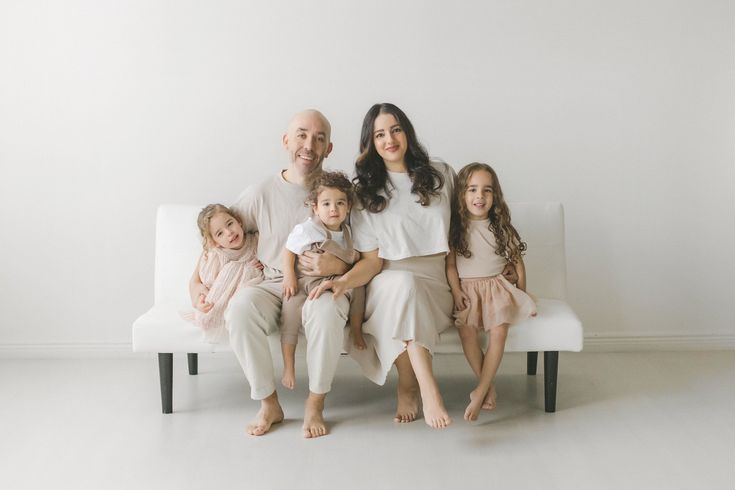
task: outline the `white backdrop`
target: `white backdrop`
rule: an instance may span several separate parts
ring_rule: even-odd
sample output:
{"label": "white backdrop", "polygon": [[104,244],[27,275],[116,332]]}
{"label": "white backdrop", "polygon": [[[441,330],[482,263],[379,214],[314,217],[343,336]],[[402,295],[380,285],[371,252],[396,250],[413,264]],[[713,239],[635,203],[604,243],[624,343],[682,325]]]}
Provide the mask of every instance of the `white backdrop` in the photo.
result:
{"label": "white backdrop", "polygon": [[356,154],[362,116],[373,102],[393,101],[407,112],[428,150],[459,168],[474,159],[494,164],[509,200],[560,200],[566,207],[569,299],[582,318],[589,342],[616,346],[735,345],[731,279],[735,274],[735,197],[735,3],[727,1],[480,1],[476,2],[320,1],[301,2],[21,1],[0,1],[0,272],[0,352],[128,348],[131,322],[151,305],[154,216],[159,203],[231,203],[248,183],[266,177],[287,163],[280,139],[291,113],[310,106],[321,109],[332,122],[335,148],[326,166],[350,170]]}

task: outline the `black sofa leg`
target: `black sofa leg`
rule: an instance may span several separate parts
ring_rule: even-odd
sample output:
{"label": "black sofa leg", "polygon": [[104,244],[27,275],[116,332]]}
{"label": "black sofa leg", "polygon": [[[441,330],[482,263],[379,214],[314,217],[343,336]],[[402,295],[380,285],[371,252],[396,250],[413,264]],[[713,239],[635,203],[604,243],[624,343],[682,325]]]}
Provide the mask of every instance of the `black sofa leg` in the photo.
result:
{"label": "black sofa leg", "polygon": [[187,353],[188,370],[190,375],[198,375],[198,353]]}
{"label": "black sofa leg", "polygon": [[555,413],[556,405],[557,373],[558,373],[558,351],[544,351],[544,383],[545,405],[545,411],[548,413]]}
{"label": "black sofa leg", "polygon": [[538,352],[527,352],[527,375],[536,375],[537,371],[537,366]]}
{"label": "black sofa leg", "polygon": [[173,359],[173,353],[158,353],[159,372],[162,409],[162,413],[167,414],[172,413],[172,397]]}

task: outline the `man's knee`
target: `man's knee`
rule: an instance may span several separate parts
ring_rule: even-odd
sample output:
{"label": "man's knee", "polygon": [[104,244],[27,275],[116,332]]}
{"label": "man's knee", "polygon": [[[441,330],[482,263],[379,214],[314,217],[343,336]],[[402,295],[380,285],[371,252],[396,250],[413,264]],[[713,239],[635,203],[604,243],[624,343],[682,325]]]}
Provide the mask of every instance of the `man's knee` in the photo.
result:
{"label": "man's knee", "polygon": [[231,299],[225,312],[225,322],[229,331],[238,330],[252,326],[262,322],[276,322],[278,319],[278,307],[274,300],[268,292],[255,288],[242,288]]}
{"label": "man's knee", "polygon": [[303,319],[305,328],[307,323],[312,322],[323,324],[331,323],[333,321],[347,321],[349,310],[349,300],[343,295],[335,300],[330,293],[326,293],[314,300],[307,300],[303,306]]}

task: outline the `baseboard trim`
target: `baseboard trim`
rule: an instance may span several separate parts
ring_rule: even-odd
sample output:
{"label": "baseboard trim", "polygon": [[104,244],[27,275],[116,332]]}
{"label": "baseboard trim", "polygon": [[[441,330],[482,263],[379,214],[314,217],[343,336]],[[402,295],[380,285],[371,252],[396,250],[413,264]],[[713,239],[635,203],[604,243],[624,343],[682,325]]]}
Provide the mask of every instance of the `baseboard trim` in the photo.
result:
{"label": "baseboard trim", "polygon": [[[735,335],[646,335],[634,336],[593,334],[584,337],[584,352],[627,352],[650,351],[690,351],[735,350]],[[139,359],[153,357],[154,353],[139,353],[133,352],[131,343],[8,343],[0,345],[0,359]]]}
{"label": "baseboard trim", "polygon": [[40,343],[36,344],[24,343],[0,344],[0,359],[138,359],[152,357],[152,353],[135,353],[132,349],[132,343]]}
{"label": "baseboard trim", "polygon": [[584,337],[584,350],[590,352],[626,352],[649,351],[698,351],[721,350],[735,350],[735,335],[644,335],[630,336],[614,334],[603,335],[598,333]]}

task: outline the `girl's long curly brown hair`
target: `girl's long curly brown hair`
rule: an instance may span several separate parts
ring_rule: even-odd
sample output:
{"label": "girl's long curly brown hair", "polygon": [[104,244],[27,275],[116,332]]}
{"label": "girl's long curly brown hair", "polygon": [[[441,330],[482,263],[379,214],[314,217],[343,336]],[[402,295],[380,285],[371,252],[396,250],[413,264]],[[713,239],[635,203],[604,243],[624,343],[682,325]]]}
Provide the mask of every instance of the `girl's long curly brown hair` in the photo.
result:
{"label": "girl's long curly brown hair", "polygon": [[[356,195],[364,208],[373,213],[378,213],[384,210],[391,195],[391,191],[388,185],[388,175],[385,164],[375,148],[373,133],[375,120],[381,114],[390,114],[394,116],[406,135],[408,147],[405,156],[405,160],[408,174],[412,182],[411,192],[419,197],[417,202],[424,206],[428,206],[432,197],[437,196],[444,183],[444,179],[441,173],[431,165],[428,154],[418,140],[413,126],[404,112],[395,105],[388,103],[374,104],[366,114],[362,125],[360,143],[360,154],[355,162],[356,176],[353,180]],[[386,196],[378,194],[382,190]]]}
{"label": "girl's long curly brown hair", "polygon": [[467,165],[461,169],[458,175],[458,182],[452,204],[452,215],[449,236],[450,245],[456,253],[467,258],[472,257],[472,252],[469,248],[467,234],[469,226],[470,214],[465,202],[465,194],[469,180],[474,173],[478,171],[488,172],[492,178],[493,203],[489,212],[489,230],[494,234],[496,241],[496,254],[505,258],[510,262],[516,263],[525,252],[527,248],[526,243],[522,241],[516,229],[511,223],[510,211],[504,199],[501,187],[495,171],[487,164],[475,162]]}

